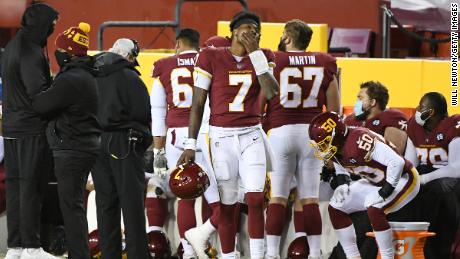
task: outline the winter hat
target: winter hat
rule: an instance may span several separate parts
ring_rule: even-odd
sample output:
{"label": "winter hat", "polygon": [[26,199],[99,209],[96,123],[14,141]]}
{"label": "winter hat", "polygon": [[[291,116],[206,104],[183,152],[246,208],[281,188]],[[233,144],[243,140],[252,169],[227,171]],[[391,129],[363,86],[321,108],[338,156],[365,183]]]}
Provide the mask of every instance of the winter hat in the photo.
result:
{"label": "winter hat", "polygon": [[90,30],[90,25],[81,21],[77,27],[72,27],[61,33],[58,36],[55,43],[56,47],[64,50],[68,53],[77,56],[83,56],[87,55],[87,53],[89,46],[89,36],[88,34]]}

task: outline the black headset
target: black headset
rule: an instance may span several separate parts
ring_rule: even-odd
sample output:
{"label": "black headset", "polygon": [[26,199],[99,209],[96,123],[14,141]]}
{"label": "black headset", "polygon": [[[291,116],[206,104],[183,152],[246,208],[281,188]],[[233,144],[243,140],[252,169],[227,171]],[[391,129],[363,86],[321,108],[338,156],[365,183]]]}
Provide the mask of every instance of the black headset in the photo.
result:
{"label": "black headset", "polygon": [[134,44],[134,48],[132,49],[130,54],[134,57],[137,57],[139,55],[140,49],[138,41],[134,39],[130,39],[133,43]]}

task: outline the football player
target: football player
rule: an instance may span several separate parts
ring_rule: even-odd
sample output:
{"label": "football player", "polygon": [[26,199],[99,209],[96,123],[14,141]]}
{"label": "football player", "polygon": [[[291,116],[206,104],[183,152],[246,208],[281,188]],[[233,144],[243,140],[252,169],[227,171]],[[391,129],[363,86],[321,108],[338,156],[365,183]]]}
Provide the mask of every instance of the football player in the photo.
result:
{"label": "football player", "polygon": [[[371,81],[361,83],[354,109],[354,113],[345,118],[344,122],[349,128],[363,127],[367,128],[383,136],[388,141],[392,142],[396,146],[396,150],[401,154],[405,151],[407,135],[406,131],[407,127],[407,116],[400,111],[395,109],[388,109],[387,106],[389,99],[388,89],[384,85],[379,82]],[[365,257],[375,257],[377,252],[377,248],[372,237],[365,236],[365,233],[372,230],[366,211],[354,213],[351,217],[357,232],[358,243],[361,254]]]}
{"label": "football player", "polygon": [[429,239],[426,245],[425,253],[427,257],[436,258],[449,258],[451,245],[454,238],[457,222],[459,203],[455,194],[455,184],[460,176],[460,115],[448,116],[446,100],[442,94],[435,92],[428,92],[421,98],[415,116],[409,122],[407,147],[405,156],[416,166],[420,174],[421,189],[414,209],[417,219],[431,222],[430,230],[438,234],[434,237]]}
{"label": "football player", "polygon": [[274,54],[269,50],[259,48],[260,30],[260,19],[255,13],[241,12],[234,16],[230,24],[232,35],[231,47],[225,48],[206,48],[200,53],[195,68],[195,74],[193,100],[189,126],[189,137],[185,144],[185,150],[178,162],[178,164],[194,160],[198,133],[206,100],[209,92],[210,115],[209,128],[211,147],[212,163],[218,184],[222,204],[219,221],[219,235],[223,253],[222,258],[235,258],[235,232],[236,228],[234,222],[235,209],[238,198],[238,179],[241,179],[241,183],[246,192],[246,200],[248,207],[248,225],[250,240],[250,253],[252,259],[260,259],[264,257],[264,189],[266,172],[271,169],[271,156],[268,142],[260,124],[261,114],[261,94],[267,99],[271,99],[277,94],[279,87],[277,81],[273,76]]}
{"label": "football player", "polygon": [[400,111],[395,109],[387,109],[387,105],[389,100],[389,96],[387,88],[379,82],[373,81],[369,81],[361,84],[360,89],[357,96],[357,100],[354,108],[354,113],[346,117],[345,124],[350,127],[365,127],[383,136],[386,140],[391,142],[396,146],[397,150],[400,154],[403,154],[406,146],[407,135],[406,131],[407,127],[407,116]]}
{"label": "football player", "polygon": [[[187,138],[188,130],[187,130],[193,93],[193,69],[198,54],[199,34],[195,29],[182,29],[176,39],[176,55],[158,60],[154,65],[153,72],[154,82],[151,95],[152,117],[152,130],[154,138],[154,175],[149,181],[149,186],[146,203],[150,230],[160,230],[164,225],[167,212],[166,198],[174,197],[168,186],[169,176],[167,168],[171,169],[175,168],[177,160],[184,149]],[[205,136],[208,127],[205,122],[199,135],[197,149],[197,162],[201,164],[208,173],[211,184],[204,195],[209,204],[213,209],[213,214],[209,220],[205,222],[200,233],[204,240],[202,245],[204,249],[195,251],[185,238],[185,232],[196,226],[196,221],[194,208],[195,200],[178,200],[178,206],[177,221],[182,245],[184,250],[184,258],[205,257],[206,242],[210,235],[216,230],[218,218],[219,200],[219,195],[216,182],[210,164],[207,143]]]}
{"label": "football player", "polygon": [[267,212],[267,258],[280,258],[280,240],[285,224],[286,206],[291,188],[291,182],[295,176],[297,184],[297,195],[302,205],[304,224],[310,250],[309,258],[320,258],[322,223],[318,203],[320,176],[323,164],[314,155],[314,149],[308,145],[305,149],[305,143],[309,143],[308,128],[312,118],[321,113],[325,104],[328,111],[339,112],[340,102],[338,86],[336,75],[337,69],[336,59],[326,54],[317,52],[306,52],[312,36],[312,30],[305,22],[295,19],[286,23],[279,45],[279,51],[275,52],[276,62],[274,74],[280,85],[279,94],[268,102],[264,124],[264,128],[269,130],[269,140],[276,159],[274,170],[270,174],[272,185],[271,197]]}
{"label": "football player", "polygon": [[[313,118],[309,130],[309,134],[318,157],[326,162],[330,160],[335,162],[338,186],[335,190],[328,209],[331,221],[347,258],[361,258],[356,242],[356,234],[349,213],[366,210],[371,221],[380,253],[382,259],[394,259],[393,234],[385,214],[399,210],[416,196],[419,190],[420,184],[417,171],[409,161],[405,159],[394,150],[394,145],[385,142],[383,137],[365,128],[348,128],[336,113],[327,112]],[[359,175],[363,178],[351,183],[349,182],[350,173]]]}

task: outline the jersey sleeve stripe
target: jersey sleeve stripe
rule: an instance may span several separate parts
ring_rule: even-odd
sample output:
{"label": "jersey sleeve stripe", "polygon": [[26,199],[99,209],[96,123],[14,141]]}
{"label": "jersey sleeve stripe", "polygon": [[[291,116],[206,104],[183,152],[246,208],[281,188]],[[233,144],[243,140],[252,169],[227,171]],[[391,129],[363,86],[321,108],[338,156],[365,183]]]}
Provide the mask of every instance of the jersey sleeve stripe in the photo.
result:
{"label": "jersey sleeve stripe", "polygon": [[206,71],[198,67],[195,67],[194,70],[199,73],[202,74],[210,79],[212,79],[212,75]]}

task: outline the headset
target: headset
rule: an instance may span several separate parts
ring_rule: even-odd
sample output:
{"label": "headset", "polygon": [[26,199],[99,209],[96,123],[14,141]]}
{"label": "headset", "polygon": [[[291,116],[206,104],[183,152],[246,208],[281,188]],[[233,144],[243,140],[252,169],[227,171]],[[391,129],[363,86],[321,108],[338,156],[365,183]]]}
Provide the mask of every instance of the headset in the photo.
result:
{"label": "headset", "polygon": [[133,43],[134,44],[134,48],[132,49],[130,54],[134,57],[137,57],[139,55],[140,49],[138,41],[134,39],[130,39]]}

